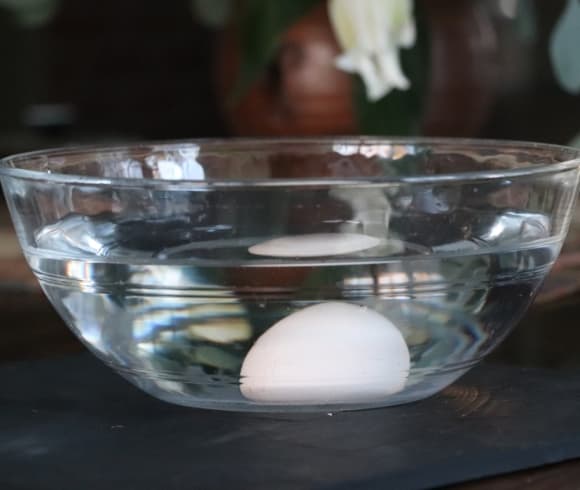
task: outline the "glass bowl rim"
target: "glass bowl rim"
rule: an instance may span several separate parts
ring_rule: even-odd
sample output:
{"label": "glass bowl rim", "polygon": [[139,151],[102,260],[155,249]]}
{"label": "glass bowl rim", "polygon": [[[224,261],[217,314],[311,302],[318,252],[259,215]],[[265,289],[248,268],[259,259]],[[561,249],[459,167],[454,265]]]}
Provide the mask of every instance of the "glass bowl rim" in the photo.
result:
{"label": "glass bowl rim", "polygon": [[[324,137],[244,138],[198,138],[158,141],[144,141],[114,145],[80,145],[19,153],[0,159],[0,176],[27,180],[102,187],[164,188],[279,187],[330,185],[381,185],[457,183],[473,181],[483,181],[557,173],[580,168],[580,148],[548,143],[513,140],[458,138],[356,136]],[[199,146],[213,147],[217,153],[233,148],[246,152],[271,148],[273,154],[277,145],[295,145],[300,148],[337,144],[365,146],[428,146],[437,147],[454,146],[465,151],[470,148],[485,149],[539,151],[549,151],[570,157],[559,162],[543,164],[530,164],[516,168],[452,172],[398,176],[324,177],[247,179],[181,179],[110,177],[89,176],[80,174],[51,172],[50,169],[36,170],[21,168],[17,164],[34,159],[45,159],[95,153],[112,154],[130,150],[160,151]]]}

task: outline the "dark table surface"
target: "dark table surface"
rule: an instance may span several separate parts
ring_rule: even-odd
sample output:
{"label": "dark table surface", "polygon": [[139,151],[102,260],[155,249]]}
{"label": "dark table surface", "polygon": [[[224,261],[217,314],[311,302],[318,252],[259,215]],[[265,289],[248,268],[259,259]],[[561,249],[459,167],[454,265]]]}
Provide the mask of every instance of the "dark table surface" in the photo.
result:
{"label": "dark table surface", "polygon": [[309,488],[324,489],[413,489],[438,487],[580,458],[580,368],[555,377],[550,371],[488,364],[477,368],[443,393],[422,402],[385,409],[331,414],[267,415],[195,410],[159,402],[136,389],[88,354],[52,360],[13,363],[0,367],[2,417],[0,421],[0,487],[22,489],[121,489],[126,490],[251,488],[256,490]]}
{"label": "dark table surface", "polygon": [[86,354],[43,297],[9,234],[0,235],[0,305],[5,333],[0,348],[1,415],[0,420],[0,488],[31,489],[104,488],[113,489],[152,488],[424,488],[454,484],[463,489],[580,488],[580,277],[579,273],[561,268],[548,284],[536,305],[487,363],[472,372],[438,396],[421,403],[383,410],[305,417],[277,417],[201,411],[171,406],[142,394]]}

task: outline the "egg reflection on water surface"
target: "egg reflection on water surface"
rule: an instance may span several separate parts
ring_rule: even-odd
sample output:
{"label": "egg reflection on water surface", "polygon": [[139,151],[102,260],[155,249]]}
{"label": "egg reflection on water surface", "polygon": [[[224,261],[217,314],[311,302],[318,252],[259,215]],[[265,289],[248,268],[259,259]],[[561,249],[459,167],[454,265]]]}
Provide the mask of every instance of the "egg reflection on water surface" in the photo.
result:
{"label": "egg reflection on water surface", "polygon": [[248,249],[251,254],[272,257],[298,258],[330,256],[354,253],[369,249],[380,245],[381,240],[375,237],[361,234],[349,233],[323,233],[321,234],[316,234],[289,236],[279,237],[253,246]]}

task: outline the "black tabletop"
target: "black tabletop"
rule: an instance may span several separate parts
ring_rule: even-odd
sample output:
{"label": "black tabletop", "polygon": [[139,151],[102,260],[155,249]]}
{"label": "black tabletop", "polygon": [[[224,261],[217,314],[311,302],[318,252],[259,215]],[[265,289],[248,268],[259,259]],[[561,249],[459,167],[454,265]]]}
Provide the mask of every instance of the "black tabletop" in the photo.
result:
{"label": "black tabletop", "polygon": [[308,415],[260,415],[198,410],[169,405],[142,394],[91,356],[85,355],[48,360],[14,363],[0,367],[0,434],[0,489],[76,489],[138,490],[159,489],[288,489],[303,488],[342,489],[429,488],[580,457],[580,370],[560,372],[483,364],[441,394],[423,402],[386,409],[344,413]]}

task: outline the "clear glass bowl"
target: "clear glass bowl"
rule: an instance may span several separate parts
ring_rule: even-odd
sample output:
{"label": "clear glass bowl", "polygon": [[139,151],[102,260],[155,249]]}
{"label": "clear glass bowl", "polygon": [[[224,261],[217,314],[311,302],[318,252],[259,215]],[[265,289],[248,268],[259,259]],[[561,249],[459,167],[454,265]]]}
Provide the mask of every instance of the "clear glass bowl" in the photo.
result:
{"label": "clear glass bowl", "polygon": [[72,330],[100,359],[145,391],[164,400],[188,406],[247,411],[340,410],[386,406],[426,398],[453,382],[492,350],[525,312],[558,254],[568,228],[578,183],[580,151],[549,145],[488,141],[345,138],[341,139],[194,141],[109,148],[77,148],[23,154],[1,160],[0,171],[3,188],[24,253],[50,301]]}

